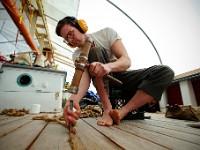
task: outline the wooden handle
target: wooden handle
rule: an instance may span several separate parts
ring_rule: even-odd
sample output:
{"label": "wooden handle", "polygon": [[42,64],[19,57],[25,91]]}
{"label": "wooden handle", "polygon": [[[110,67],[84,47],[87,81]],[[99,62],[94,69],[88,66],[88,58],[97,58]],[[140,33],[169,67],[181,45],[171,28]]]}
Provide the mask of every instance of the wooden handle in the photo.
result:
{"label": "wooden handle", "polygon": [[[123,84],[121,81],[107,74],[106,76],[105,74],[103,78],[108,80],[113,83],[120,86]],[[90,64],[87,63],[86,66],[88,69],[90,66]]]}
{"label": "wooden handle", "polygon": [[109,75],[105,75],[104,78],[105,79],[106,79],[115,84],[121,86],[123,83],[119,80]]}
{"label": "wooden handle", "polygon": [[86,66],[88,59],[87,61],[88,57],[88,54],[92,44],[92,39],[88,37],[85,42],[81,53],[79,57],[79,61],[77,63],[74,75],[72,81],[71,85],[68,91],[71,93],[77,94],[76,93],[78,92],[78,88],[80,83],[81,78],[85,68],[86,68]]}

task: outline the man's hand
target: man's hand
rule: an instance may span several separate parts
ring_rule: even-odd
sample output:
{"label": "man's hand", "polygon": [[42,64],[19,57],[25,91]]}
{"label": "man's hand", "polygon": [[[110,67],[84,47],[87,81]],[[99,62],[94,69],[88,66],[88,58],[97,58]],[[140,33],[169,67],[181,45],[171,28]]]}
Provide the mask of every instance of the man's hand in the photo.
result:
{"label": "man's hand", "polygon": [[102,77],[107,74],[109,74],[111,70],[108,66],[108,65],[100,63],[101,62],[94,62],[90,64],[90,71],[94,76],[98,77]]}
{"label": "man's hand", "polygon": [[67,128],[69,128],[71,122],[73,126],[72,129],[72,131],[70,132],[75,133],[76,131],[76,126],[75,128],[76,123],[80,116],[80,110],[81,112],[80,108],[79,103],[78,104],[75,100],[73,103],[73,106],[75,110],[76,111],[70,110],[70,106],[68,105],[70,105],[70,101],[68,100],[66,103],[64,110],[63,115],[64,116]]}

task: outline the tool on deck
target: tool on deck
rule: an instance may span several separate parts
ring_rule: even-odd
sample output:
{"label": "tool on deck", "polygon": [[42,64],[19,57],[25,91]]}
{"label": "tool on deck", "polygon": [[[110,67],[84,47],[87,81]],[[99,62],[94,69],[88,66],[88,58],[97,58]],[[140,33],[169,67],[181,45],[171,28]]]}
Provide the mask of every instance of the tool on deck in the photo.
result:
{"label": "tool on deck", "polygon": [[[93,43],[92,38],[88,37],[85,42],[83,48],[83,49],[79,57],[78,58],[77,60],[76,58],[75,65],[75,73],[73,77],[71,85],[68,91],[68,92],[76,94],[78,91],[79,84],[83,73],[85,68],[88,68],[89,67],[88,58],[88,54],[92,44]],[[119,85],[122,85],[122,82],[115,78],[109,75],[105,75],[104,78],[105,79],[107,79],[112,82]]]}
{"label": "tool on deck", "polygon": [[[73,100],[70,100],[70,110],[73,110]],[[69,133],[73,132],[72,131],[72,123],[70,123],[69,128]]]}
{"label": "tool on deck", "polygon": [[[69,125],[69,140],[71,147],[72,150],[77,150],[77,148],[78,150],[77,145],[73,136],[72,129],[73,125],[71,122]],[[70,100],[70,110],[73,110],[73,100]]]}

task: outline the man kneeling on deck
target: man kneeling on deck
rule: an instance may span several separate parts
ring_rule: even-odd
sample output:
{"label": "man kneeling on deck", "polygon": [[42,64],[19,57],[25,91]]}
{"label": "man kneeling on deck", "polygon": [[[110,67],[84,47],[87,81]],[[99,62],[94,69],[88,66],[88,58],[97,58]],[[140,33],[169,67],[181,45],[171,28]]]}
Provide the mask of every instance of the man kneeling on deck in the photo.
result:
{"label": "man kneeling on deck", "polygon": [[[77,110],[74,112],[69,109],[69,101],[67,101],[64,111],[64,115],[67,127],[69,128],[69,124],[71,123],[74,125],[71,132],[75,132],[76,128],[75,127],[76,122],[79,118],[80,114],[80,110],[79,101],[83,98],[89,87],[92,80],[95,87],[102,103],[103,109],[103,113],[102,118],[97,121],[97,124],[103,126],[111,126],[115,123],[119,123],[129,112],[138,108],[148,103],[155,103],[160,100],[162,94],[170,84],[174,77],[174,71],[167,66],[162,65],[158,65],[152,66],[148,68],[136,70],[127,70],[131,65],[131,61],[124,46],[120,37],[116,31],[108,27],[94,33],[88,34],[86,33],[87,29],[87,26],[79,23],[79,20],[73,17],[68,16],[59,21],[57,25],[56,30],[57,35],[63,37],[70,46],[77,48],[73,54],[73,59],[77,58],[79,55],[87,38],[91,37],[93,41],[92,46],[89,52],[88,59],[90,67],[84,70],[79,86],[78,94],[72,94],[69,99],[73,100],[74,108]],[[120,109],[113,109],[110,101],[108,92],[109,84],[103,79],[104,75],[111,74],[116,78],[123,82],[121,89],[129,93],[132,93],[132,97],[127,104]]]}

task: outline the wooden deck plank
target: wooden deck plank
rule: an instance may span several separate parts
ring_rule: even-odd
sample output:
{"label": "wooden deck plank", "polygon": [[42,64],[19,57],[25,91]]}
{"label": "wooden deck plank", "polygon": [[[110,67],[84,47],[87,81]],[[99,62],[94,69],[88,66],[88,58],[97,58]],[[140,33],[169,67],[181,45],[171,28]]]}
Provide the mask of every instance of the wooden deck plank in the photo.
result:
{"label": "wooden deck plank", "polygon": [[28,123],[32,122],[32,116],[25,116],[27,117],[15,118],[18,120],[13,120],[13,117],[11,122],[10,120],[9,122],[9,119],[7,119],[7,123],[1,124],[0,127],[0,137],[4,136],[17,129],[23,126]]}
{"label": "wooden deck plank", "polygon": [[62,126],[56,122],[49,122],[48,124],[43,131],[39,136],[37,139],[30,148],[32,150],[36,150],[40,149],[42,150],[47,149],[60,150],[65,149],[69,150],[71,149],[70,144],[68,141],[69,136],[66,131],[66,128]]}
{"label": "wooden deck plank", "polygon": [[6,119],[8,119],[10,117],[3,114],[1,114],[0,117],[0,121]]}
{"label": "wooden deck plank", "polygon": [[200,136],[193,134],[188,133],[179,131],[173,129],[169,129],[164,127],[157,126],[150,124],[145,124],[137,122],[131,122],[130,124],[137,127],[147,130],[160,133],[166,135],[171,136],[171,137],[186,141],[200,145]]}
{"label": "wooden deck plank", "polygon": [[[145,124],[146,122],[149,125],[155,126],[163,128],[168,128],[166,129],[174,130],[186,133],[188,133],[200,136],[200,131],[199,129],[190,127],[186,125],[182,126],[182,124],[181,126],[177,126],[177,125],[170,122],[166,122],[165,120],[165,122],[161,120],[156,120],[148,119],[150,120],[146,120],[145,122],[141,120],[134,121],[136,122]],[[180,125],[182,122],[179,122]],[[189,124],[188,122],[187,124]],[[192,124],[194,124],[193,122]]]}
{"label": "wooden deck plank", "polygon": [[4,117],[4,119],[0,120],[0,125],[1,125],[11,122],[17,122],[15,121],[25,118],[23,117],[28,117],[29,115],[22,116],[16,117],[3,115]]}
{"label": "wooden deck plank", "polygon": [[12,132],[0,138],[0,149],[5,150],[7,149],[12,150],[17,150],[26,149],[35,139],[46,125],[47,123],[43,121],[39,120],[36,120],[31,122],[27,124],[26,124],[22,127],[18,128]]}
{"label": "wooden deck plank", "polygon": [[175,125],[179,127],[186,127],[188,123],[189,124],[193,123],[196,124],[194,123],[199,123],[199,121],[182,120],[170,118],[165,117],[165,114],[161,113],[162,114],[158,113],[159,114],[155,113],[146,113],[151,116],[151,120],[162,121],[162,122],[171,123],[173,125]]}
{"label": "wooden deck plank", "polygon": [[[100,150],[104,149],[107,150],[119,150],[123,149],[123,148],[119,146],[116,142],[111,139],[107,137],[103,134],[94,128],[94,127],[87,123],[87,120],[86,122],[84,121],[89,119],[89,118],[87,119],[79,119],[77,125],[77,132],[74,136],[75,140],[78,145],[77,144],[78,149],[83,150],[87,149],[88,150]],[[96,120],[94,120],[92,121],[96,122]],[[108,128],[106,127],[105,127],[103,128]]]}
{"label": "wooden deck plank", "polygon": [[[188,141],[184,141],[180,139],[174,138],[174,137],[170,135],[171,134],[167,132],[166,133],[164,128],[156,130],[157,128],[156,126],[154,130],[154,127],[147,124],[148,123],[142,124],[143,123],[138,124],[133,121],[129,120],[127,121],[122,121],[119,125],[115,125],[115,127],[126,131],[131,133],[135,135],[158,144],[170,148],[168,149],[184,150],[188,150],[188,149],[192,150],[196,150],[200,147],[199,146],[198,144],[191,143]],[[164,131],[164,135],[163,133]],[[178,132],[177,134],[179,134]]]}
{"label": "wooden deck plank", "polygon": [[105,136],[112,140],[125,149],[136,149],[147,150],[151,149],[156,150],[168,149],[167,147],[160,145],[157,144],[153,142],[137,136],[131,133],[126,130],[122,130],[118,128],[112,126],[110,127],[106,127],[97,125],[96,121],[97,121],[96,119],[92,118],[87,118],[83,120],[85,121],[91,125],[94,128],[98,131],[102,133]]}
{"label": "wooden deck plank", "polygon": [[[97,118],[89,118],[79,119],[77,123],[77,133],[73,136],[77,146],[79,150],[90,150],[97,149],[95,150],[108,149],[129,149],[127,150],[138,149],[142,150],[151,149],[158,150],[162,149],[185,150],[200,150],[200,140],[199,129],[188,127],[187,124],[196,123],[192,121],[188,121],[165,118],[163,114],[147,114],[151,115],[151,119],[139,120],[122,120],[120,124],[111,127],[97,126]],[[58,150],[71,149],[69,141],[69,136],[68,131],[66,128],[55,122],[51,122],[47,123],[42,120],[32,120],[33,115],[27,115],[20,117],[0,116],[0,149],[16,149],[24,149],[28,148],[32,150],[41,149],[51,149]],[[49,114],[50,117],[55,114]]]}

